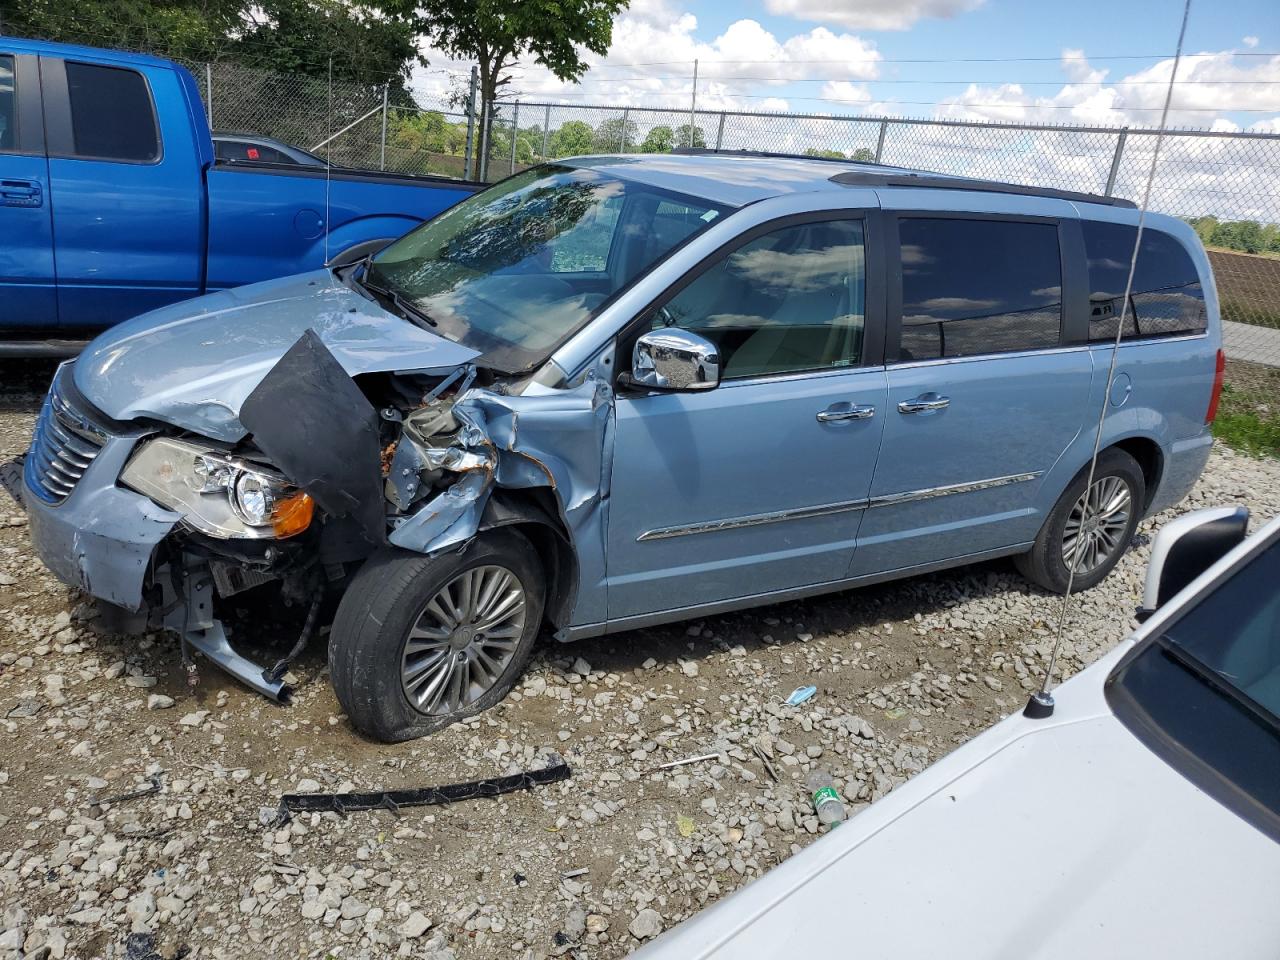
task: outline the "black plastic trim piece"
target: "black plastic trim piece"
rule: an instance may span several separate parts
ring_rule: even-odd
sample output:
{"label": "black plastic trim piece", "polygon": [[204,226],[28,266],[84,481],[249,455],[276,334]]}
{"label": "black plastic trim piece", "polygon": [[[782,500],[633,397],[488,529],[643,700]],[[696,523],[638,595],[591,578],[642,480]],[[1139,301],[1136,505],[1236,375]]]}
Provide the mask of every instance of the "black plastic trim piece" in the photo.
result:
{"label": "black plastic trim piece", "polygon": [[282,826],[297,812],[335,812],[343,815],[355,811],[385,809],[396,815],[404,807],[448,804],[460,801],[495,797],[509,793],[564,781],[571,777],[573,771],[562,758],[553,754],[554,762],[542,769],[523,772],[507,776],[433,787],[337,794],[286,794],[281,797],[275,825]]}
{"label": "black plastic trim piece", "polygon": [[917,173],[871,171],[847,171],[833,175],[830,181],[841,185],[872,188],[895,187],[953,190],[1007,194],[1100,204],[1135,209],[1137,205],[1128,199],[1058,189],[950,176],[924,171]]}
{"label": "black plastic trim piece", "polygon": [[16,111],[16,134],[14,147],[0,153],[42,156],[45,152],[44,125],[41,102],[41,89],[38,58],[30,54],[12,54],[14,61],[14,79],[17,96]]}

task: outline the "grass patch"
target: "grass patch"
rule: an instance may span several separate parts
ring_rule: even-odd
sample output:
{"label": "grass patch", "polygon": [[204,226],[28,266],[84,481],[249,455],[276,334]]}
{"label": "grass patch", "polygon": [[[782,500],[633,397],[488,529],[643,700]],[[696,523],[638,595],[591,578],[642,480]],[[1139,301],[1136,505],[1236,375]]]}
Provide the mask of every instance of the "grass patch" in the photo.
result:
{"label": "grass patch", "polygon": [[1229,361],[1217,417],[1213,425],[1214,436],[1235,450],[1254,456],[1265,456],[1280,459],[1280,369],[1235,361]]}

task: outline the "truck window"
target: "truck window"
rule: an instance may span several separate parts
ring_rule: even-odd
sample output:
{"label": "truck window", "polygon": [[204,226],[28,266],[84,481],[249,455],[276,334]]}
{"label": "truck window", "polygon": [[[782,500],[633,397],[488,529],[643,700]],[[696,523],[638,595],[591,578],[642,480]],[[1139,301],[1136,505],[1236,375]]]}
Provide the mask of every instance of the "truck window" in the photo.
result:
{"label": "truck window", "polygon": [[1038,349],[1059,346],[1062,313],[1061,264],[1057,225],[1050,223],[1020,221],[910,217],[900,220],[902,272],[902,318],[900,360],[905,361]]}
{"label": "truck window", "polygon": [[[1184,246],[1171,235],[1146,227],[1143,232],[1133,283],[1133,295],[1125,320],[1123,339],[1179,335],[1204,332],[1207,321],[1202,285],[1195,266]],[[1114,341],[1120,305],[1127,281],[1136,232],[1136,226],[1085,220],[1082,224],[1088,261],[1090,297],[1089,340]]]}
{"label": "truck window", "polygon": [[67,61],[65,65],[69,96],[75,157],[142,163],[154,162],[160,157],[160,142],[151,95],[145,79],[137,71]]}
{"label": "truck window", "polygon": [[14,58],[10,55],[0,55],[0,151],[13,151],[16,146],[16,94],[14,74]]}

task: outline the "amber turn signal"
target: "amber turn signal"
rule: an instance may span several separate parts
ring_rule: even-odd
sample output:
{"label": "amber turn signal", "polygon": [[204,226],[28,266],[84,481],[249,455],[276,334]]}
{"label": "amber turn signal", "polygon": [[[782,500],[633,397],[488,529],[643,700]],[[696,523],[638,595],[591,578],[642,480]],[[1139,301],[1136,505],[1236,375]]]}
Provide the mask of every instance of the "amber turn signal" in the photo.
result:
{"label": "amber turn signal", "polygon": [[312,521],[314,510],[314,502],[308,494],[300,491],[275,503],[272,513],[272,526],[275,537],[283,539],[305,531]]}

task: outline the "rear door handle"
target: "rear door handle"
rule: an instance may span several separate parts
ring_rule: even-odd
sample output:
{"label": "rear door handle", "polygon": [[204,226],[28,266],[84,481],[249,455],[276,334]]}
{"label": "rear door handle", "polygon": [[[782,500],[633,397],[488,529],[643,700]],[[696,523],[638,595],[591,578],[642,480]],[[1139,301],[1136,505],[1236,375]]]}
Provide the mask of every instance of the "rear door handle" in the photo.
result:
{"label": "rear door handle", "polygon": [[830,422],[848,420],[861,420],[873,418],[876,408],[872,405],[861,405],[845,401],[835,403],[816,415],[816,419],[820,422]]}
{"label": "rear door handle", "polygon": [[911,399],[899,402],[897,407],[902,414],[912,414],[948,408],[951,398],[930,392]]}
{"label": "rear door handle", "polygon": [[14,180],[0,180],[0,205],[28,207],[39,207],[42,203],[42,192],[40,184],[34,181]]}

